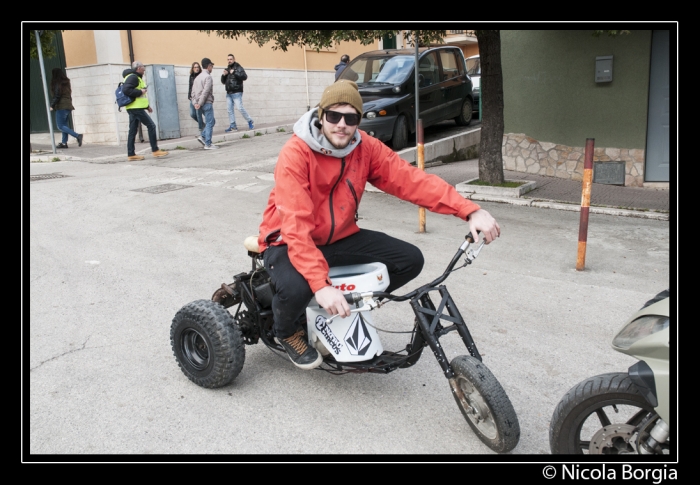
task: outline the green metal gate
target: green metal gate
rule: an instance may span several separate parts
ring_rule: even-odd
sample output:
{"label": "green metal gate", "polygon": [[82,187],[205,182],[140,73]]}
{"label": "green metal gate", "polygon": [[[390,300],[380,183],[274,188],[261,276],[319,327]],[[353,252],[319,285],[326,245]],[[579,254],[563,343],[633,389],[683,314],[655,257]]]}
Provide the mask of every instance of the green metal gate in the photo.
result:
{"label": "green metal gate", "polygon": [[[30,101],[29,106],[30,128],[30,133],[49,133],[49,129],[45,96],[41,78],[41,68],[38,59],[30,59]],[[59,67],[65,69],[66,65],[64,49],[61,32],[57,32],[53,40],[57,55],[51,58],[43,58],[46,77],[46,84],[50,101],[53,95],[50,91],[51,74],[52,68]],[[52,111],[52,123],[54,131],[57,131],[55,120],[55,115]],[[69,117],[68,121],[71,128],[73,128],[72,117]]]}

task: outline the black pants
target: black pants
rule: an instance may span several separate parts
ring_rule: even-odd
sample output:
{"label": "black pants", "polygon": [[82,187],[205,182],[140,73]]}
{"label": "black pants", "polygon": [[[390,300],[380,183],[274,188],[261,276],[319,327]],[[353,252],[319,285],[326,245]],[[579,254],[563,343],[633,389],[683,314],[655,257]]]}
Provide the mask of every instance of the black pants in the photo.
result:
{"label": "black pants", "polygon": [[135,140],[139,122],[147,127],[150,145],[152,152],[159,150],[157,143],[156,128],[155,124],[148,114],[147,109],[143,108],[135,108],[131,109],[127,109],[129,116],[129,128],[127,142],[127,146],[128,156],[135,156]]}
{"label": "black pants", "polygon": [[[386,291],[390,292],[402,286],[419,275],[425,262],[420,249],[411,244],[376,231],[361,229],[360,232],[327,246],[318,246],[330,267],[377,262],[386,264],[390,278],[390,283]],[[272,304],[275,336],[279,338],[286,338],[294,334],[297,329],[297,323],[300,317],[305,314],[305,310],[313,295],[309,285],[305,279],[290,262],[287,245],[268,247],[263,254],[265,267],[270,275],[276,291]]]}

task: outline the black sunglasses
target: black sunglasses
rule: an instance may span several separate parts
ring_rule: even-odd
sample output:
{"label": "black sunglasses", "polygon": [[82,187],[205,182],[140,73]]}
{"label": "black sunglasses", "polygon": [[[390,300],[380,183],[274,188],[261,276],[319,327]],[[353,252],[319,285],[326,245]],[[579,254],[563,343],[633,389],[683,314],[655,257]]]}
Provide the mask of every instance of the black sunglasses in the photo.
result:
{"label": "black sunglasses", "polygon": [[359,114],[353,113],[342,113],[334,111],[324,111],[327,121],[334,124],[340,122],[341,118],[345,118],[345,123],[349,126],[355,126],[359,124],[361,117]]}

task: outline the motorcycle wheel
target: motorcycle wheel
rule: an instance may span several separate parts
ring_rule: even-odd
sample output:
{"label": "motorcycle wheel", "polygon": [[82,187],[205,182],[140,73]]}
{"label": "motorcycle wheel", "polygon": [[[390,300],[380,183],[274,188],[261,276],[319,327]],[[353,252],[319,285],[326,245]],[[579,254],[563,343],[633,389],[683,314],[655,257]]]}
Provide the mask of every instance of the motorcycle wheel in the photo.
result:
{"label": "motorcycle wheel", "polygon": [[462,355],[454,358],[451,362],[451,366],[456,376],[450,382],[453,395],[463,415],[470,426],[484,444],[496,452],[501,453],[509,452],[517,445],[520,435],[519,420],[509,399],[499,382],[487,367],[475,357]]}
{"label": "motorcycle wheel", "polygon": [[197,300],[186,305],[179,310],[172,321],[170,335],[172,349],[179,366],[184,374],[193,382],[202,387],[209,388],[219,388],[232,382],[242,369],[245,357],[245,344],[239,327],[235,324],[232,316],[221,304],[208,300]]}
{"label": "motorcycle wheel", "polygon": [[635,429],[653,411],[653,407],[649,404],[627,373],[608,373],[589,378],[579,383],[567,392],[556,407],[550,425],[550,449],[552,454],[637,454],[636,443],[637,433]]}

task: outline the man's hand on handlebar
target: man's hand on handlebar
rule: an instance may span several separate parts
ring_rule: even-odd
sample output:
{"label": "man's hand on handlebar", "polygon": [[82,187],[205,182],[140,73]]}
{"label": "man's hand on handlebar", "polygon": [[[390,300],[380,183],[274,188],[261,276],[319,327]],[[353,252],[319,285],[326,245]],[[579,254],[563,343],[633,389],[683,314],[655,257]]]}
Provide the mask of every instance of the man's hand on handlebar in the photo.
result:
{"label": "man's hand on handlebar", "polygon": [[479,241],[478,236],[478,232],[481,232],[485,240],[486,244],[488,244],[495,239],[500,236],[500,227],[494,218],[490,214],[490,213],[482,209],[480,209],[470,214],[469,221],[470,230],[475,243]]}
{"label": "man's hand on handlebar", "polygon": [[350,315],[350,307],[345,298],[344,294],[338,289],[332,286],[327,286],[322,288],[315,293],[316,302],[330,315],[334,315],[338,314],[341,317],[346,317]]}

